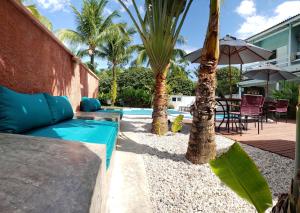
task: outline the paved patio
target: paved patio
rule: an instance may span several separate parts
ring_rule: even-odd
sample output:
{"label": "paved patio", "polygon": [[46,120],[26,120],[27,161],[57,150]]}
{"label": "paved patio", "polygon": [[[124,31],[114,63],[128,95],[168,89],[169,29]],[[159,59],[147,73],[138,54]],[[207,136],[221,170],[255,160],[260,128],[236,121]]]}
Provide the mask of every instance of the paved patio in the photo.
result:
{"label": "paved patio", "polygon": [[294,159],[295,153],[296,126],[295,121],[288,121],[287,123],[283,122],[271,123],[263,123],[263,129],[258,136],[257,132],[257,128],[255,128],[254,123],[249,124],[248,131],[244,131],[242,136],[234,132],[227,133],[226,131],[221,131],[222,135],[231,139],[236,140],[242,143],[259,148],[263,150],[269,151],[289,158]]}

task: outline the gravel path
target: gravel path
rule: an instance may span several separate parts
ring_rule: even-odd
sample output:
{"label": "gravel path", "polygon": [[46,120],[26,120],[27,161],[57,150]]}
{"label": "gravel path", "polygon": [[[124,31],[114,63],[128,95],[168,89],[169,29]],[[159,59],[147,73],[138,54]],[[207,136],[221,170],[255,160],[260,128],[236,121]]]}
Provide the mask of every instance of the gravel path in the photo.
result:
{"label": "gravel path", "polygon": [[[150,192],[150,198],[153,205],[153,211],[161,213],[164,212],[203,212],[207,213],[226,212],[239,212],[243,213],[248,212],[255,212],[255,209],[245,201],[240,198],[223,184],[219,180],[211,171],[209,165],[194,165],[187,161],[184,156],[187,149],[189,127],[185,125],[182,133],[173,134],[169,133],[165,136],[160,137],[149,133],[151,125],[151,119],[131,119],[125,118],[122,122],[123,133],[132,140],[136,147],[135,152],[142,155],[145,164]],[[293,169],[293,160],[284,157],[242,144],[244,149],[254,160],[266,178],[271,188],[273,195],[274,203],[277,199],[277,195],[288,191]],[[234,142],[222,136],[216,136],[217,148],[218,152],[224,151]]]}

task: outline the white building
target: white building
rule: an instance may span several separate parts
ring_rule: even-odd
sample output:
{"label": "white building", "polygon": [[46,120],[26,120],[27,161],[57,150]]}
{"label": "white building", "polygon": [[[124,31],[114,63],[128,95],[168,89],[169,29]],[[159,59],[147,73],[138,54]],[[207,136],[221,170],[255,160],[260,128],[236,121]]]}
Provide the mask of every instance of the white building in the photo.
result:
{"label": "white building", "polygon": [[179,110],[180,107],[188,107],[192,105],[195,101],[195,96],[191,96],[177,95],[171,95],[169,99],[169,105],[173,105],[174,107],[174,109]]}

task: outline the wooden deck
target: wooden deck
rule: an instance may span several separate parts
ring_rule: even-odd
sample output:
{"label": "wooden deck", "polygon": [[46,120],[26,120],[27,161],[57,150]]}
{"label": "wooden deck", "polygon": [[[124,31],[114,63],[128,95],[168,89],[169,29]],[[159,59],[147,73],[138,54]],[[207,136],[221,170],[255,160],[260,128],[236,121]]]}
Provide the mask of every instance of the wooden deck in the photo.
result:
{"label": "wooden deck", "polygon": [[223,130],[221,134],[229,138],[251,146],[259,148],[263,150],[278,154],[289,158],[294,159],[295,153],[296,128],[295,121],[288,121],[287,123],[283,122],[273,123],[263,123],[263,129],[258,136],[257,130],[253,123],[249,124],[248,131],[243,131],[242,135],[236,133],[236,132],[232,131],[229,133]]}

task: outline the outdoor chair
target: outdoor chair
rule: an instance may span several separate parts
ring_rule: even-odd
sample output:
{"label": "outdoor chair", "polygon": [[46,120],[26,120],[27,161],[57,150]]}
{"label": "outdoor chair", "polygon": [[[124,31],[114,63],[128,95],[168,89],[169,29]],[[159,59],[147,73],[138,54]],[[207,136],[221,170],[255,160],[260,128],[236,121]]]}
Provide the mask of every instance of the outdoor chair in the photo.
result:
{"label": "outdoor chair", "polygon": [[[263,127],[262,122],[263,112],[262,108],[264,103],[264,97],[260,95],[244,95],[243,97],[242,95],[242,100],[240,106],[240,110],[236,112],[234,111],[230,111],[231,116],[232,120],[237,119],[239,124],[238,128],[240,132],[240,134],[242,134],[242,130],[243,128],[247,130],[248,126],[248,123],[249,119],[254,120],[255,124],[255,128],[256,126],[256,121],[258,124],[258,135],[260,132],[260,127],[262,130]],[[242,120],[243,121],[244,119],[245,123],[243,124]],[[261,124],[261,128],[260,126],[260,122]]]}
{"label": "outdoor chair", "polygon": [[269,112],[271,112],[275,114],[275,119],[277,124],[277,120],[280,120],[281,115],[285,115],[286,119],[286,124],[287,122],[287,117],[289,116],[287,116],[289,101],[288,99],[278,99],[275,105],[275,108],[271,109],[269,109]]}

